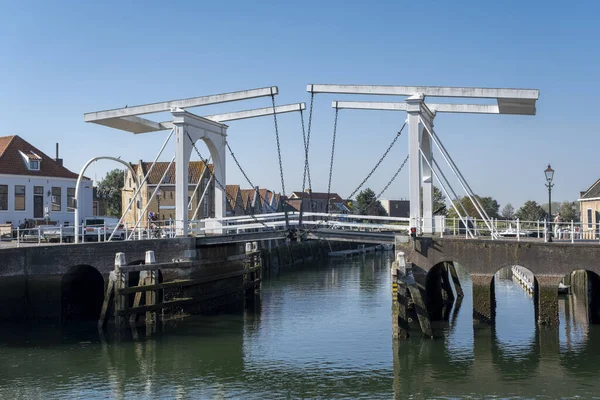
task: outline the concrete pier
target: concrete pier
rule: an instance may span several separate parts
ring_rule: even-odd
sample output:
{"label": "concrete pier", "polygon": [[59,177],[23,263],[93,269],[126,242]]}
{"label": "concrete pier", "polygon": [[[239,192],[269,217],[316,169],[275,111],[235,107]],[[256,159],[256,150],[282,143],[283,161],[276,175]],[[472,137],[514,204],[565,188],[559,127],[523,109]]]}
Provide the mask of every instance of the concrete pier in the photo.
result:
{"label": "concrete pier", "polygon": [[496,307],[494,275],[480,274],[471,274],[473,297],[473,317],[474,323],[495,324]]}

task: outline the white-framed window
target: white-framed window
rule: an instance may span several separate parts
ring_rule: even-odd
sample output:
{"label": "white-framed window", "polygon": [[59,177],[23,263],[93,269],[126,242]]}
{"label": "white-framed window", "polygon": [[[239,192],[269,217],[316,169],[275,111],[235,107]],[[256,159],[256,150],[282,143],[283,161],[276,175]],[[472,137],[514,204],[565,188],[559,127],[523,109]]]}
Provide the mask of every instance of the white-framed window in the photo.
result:
{"label": "white-framed window", "polygon": [[587,211],[587,225],[588,229],[593,229],[594,222],[593,219],[593,210],[590,208],[588,208]]}
{"label": "white-framed window", "polygon": [[0,185],[0,210],[5,211],[9,210],[8,209],[8,185]]}
{"label": "white-framed window", "polygon": [[52,211],[61,211],[61,187],[52,187],[51,193]]}
{"label": "white-framed window", "polygon": [[40,169],[40,164],[39,160],[29,160],[29,169],[33,171],[39,171]]}
{"label": "white-framed window", "polygon": [[75,206],[75,188],[67,188],[67,211],[70,212],[74,212]]}
{"label": "white-framed window", "polygon": [[25,211],[26,199],[26,187],[23,185],[15,185],[14,190],[14,207],[15,211]]}

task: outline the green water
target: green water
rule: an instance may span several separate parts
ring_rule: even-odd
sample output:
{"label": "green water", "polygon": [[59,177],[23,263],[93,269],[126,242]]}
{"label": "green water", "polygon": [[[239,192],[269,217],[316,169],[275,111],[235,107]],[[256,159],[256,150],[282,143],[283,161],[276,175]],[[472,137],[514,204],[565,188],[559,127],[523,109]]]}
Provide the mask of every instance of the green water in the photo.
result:
{"label": "green water", "polygon": [[473,327],[470,283],[465,271],[459,271],[466,295],[459,308],[454,310],[449,322],[436,324],[436,339],[421,339],[416,331],[409,341],[394,342],[391,337],[390,254],[340,261],[290,272],[264,282],[261,302],[243,312],[209,317],[194,317],[174,325],[164,326],[148,338],[141,329],[134,339],[130,331],[119,338],[101,338],[92,326],[72,325],[64,327],[3,325],[0,329],[0,399],[107,399],[205,399],[346,398],[350,399],[433,398],[505,398],[518,399],[541,398],[600,398],[600,330],[581,321],[582,309],[572,299],[564,298],[560,301],[561,325],[559,329],[536,330],[534,322],[533,300],[512,280],[497,280],[497,328]]}

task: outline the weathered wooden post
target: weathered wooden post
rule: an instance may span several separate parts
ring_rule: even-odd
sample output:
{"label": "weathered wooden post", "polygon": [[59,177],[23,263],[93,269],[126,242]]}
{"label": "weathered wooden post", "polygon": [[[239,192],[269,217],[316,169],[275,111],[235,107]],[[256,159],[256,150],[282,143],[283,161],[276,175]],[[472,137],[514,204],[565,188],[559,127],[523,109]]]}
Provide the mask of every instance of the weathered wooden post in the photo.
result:
{"label": "weathered wooden post", "polygon": [[124,319],[121,312],[127,308],[128,308],[127,295],[121,291],[127,287],[127,278],[128,274],[122,272],[121,267],[127,266],[126,261],[125,253],[120,252],[115,255],[115,266],[114,270],[115,280],[115,303],[114,311],[115,323],[118,329],[123,325]]}
{"label": "weathered wooden post", "polygon": [[[155,285],[158,283],[157,276],[157,269],[150,269],[146,271],[145,285]],[[146,305],[155,305],[157,297],[157,290],[150,290],[146,292],[146,300],[145,298]],[[145,264],[148,265],[156,264],[156,261],[154,251],[146,251],[145,258]],[[147,311],[146,314],[146,323],[147,325],[155,323],[157,320],[157,316],[156,311]]]}
{"label": "weathered wooden post", "polygon": [[409,335],[408,298],[408,287],[406,279],[408,276],[407,263],[406,265],[405,254],[399,251],[396,255],[396,260],[392,265],[392,319],[393,323],[392,330],[393,338],[402,339],[407,339]]}

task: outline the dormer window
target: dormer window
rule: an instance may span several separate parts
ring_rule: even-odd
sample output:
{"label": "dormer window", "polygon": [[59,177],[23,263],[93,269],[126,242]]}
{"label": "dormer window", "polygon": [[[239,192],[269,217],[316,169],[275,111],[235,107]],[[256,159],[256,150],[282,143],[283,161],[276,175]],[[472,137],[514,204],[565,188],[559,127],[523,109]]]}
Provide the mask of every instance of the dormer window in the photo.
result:
{"label": "dormer window", "polygon": [[19,152],[21,155],[25,164],[30,171],[40,171],[40,166],[42,158],[39,155],[32,151],[30,151],[26,153],[19,150]]}

